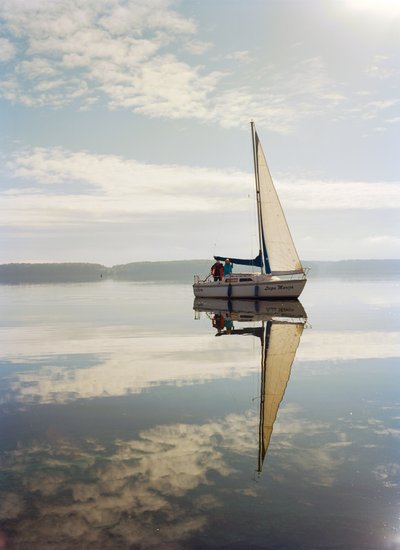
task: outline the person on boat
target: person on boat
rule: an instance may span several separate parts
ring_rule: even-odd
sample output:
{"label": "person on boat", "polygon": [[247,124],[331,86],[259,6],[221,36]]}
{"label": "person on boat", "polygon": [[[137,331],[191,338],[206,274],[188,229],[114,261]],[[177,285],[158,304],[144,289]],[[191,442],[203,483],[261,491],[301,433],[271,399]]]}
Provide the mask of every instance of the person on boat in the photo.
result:
{"label": "person on boat", "polygon": [[224,322],[224,326],[226,334],[232,334],[232,333],[234,330],[233,320],[229,318],[228,319],[228,315]]}
{"label": "person on boat", "polygon": [[233,266],[229,259],[226,259],[223,267],[224,275],[225,278],[229,277],[231,275]]}
{"label": "person on boat", "polygon": [[217,329],[218,334],[220,334],[222,331],[224,327],[225,320],[223,315],[220,313],[216,313],[213,318],[212,321],[212,326]]}
{"label": "person on boat", "polygon": [[218,259],[215,264],[212,266],[211,271],[212,274],[214,278],[214,281],[221,281],[224,275],[224,268],[222,264]]}

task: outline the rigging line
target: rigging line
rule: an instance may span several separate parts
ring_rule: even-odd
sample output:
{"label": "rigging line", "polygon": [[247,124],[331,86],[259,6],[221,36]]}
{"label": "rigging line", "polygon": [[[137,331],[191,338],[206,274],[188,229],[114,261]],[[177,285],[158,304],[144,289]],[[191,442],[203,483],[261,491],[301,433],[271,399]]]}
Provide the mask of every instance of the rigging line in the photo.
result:
{"label": "rigging line", "polygon": [[214,244],[213,242],[214,254],[213,253],[214,256],[220,239],[221,233],[223,231],[228,234],[227,229],[229,229],[229,224],[230,223],[226,224],[226,218],[222,212],[217,211],[216,216],[216,222],[214,225],[215,229],[216,229],[214,237]]}

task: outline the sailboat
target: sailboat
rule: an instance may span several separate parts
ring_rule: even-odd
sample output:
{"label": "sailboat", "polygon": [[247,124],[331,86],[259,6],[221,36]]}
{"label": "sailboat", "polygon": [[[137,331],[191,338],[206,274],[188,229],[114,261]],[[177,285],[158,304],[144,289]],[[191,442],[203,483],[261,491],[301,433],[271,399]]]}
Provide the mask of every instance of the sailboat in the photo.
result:
{"label": "sailboat", "polygon": [[255,259],[241,259],[228,256],[213,256],[217,261],[224,261],[229,258],[230,263],[240,265],[251,266],[260,268],[261,272],[257,273],[232,273],[228,276],[216,281],[211,280],[211,274],[202,281],[197,274],[194,278],[193,290],[195,297],[272,299],[277,298],[295,298],[299,297],[306,283],[306,275],[296,250],[280,201],[273,183],[261,144],[256,131],[254,122],[251,122],[252,141],[253,149],[259,243],[259,253]]}
{"label": "sailboat", "polygon": [[[291,370],[302,333],[307,320],[306,313],[298,300],[279,301],[250,301],[238,300],[234,302],[222,300],[200,300],[196,298],[194,304],[195,312],[207,312],[211,317],[213,321],[217,318],[228,318],[233,322],[261,322],[261,326],[248,327],[239,329],[235,328],[231,324],[229,329],[218,329],[213,322],[213,326],[218,330],[216,336],[227,335],[253,335],[260,338],[261,344],[260,406],[259,413],[257,474],[261,474],[263,465],[270,443],[275,421],[289,381]],[[253,308],[253,304],[258,304],[262,307],[257,311]]]}

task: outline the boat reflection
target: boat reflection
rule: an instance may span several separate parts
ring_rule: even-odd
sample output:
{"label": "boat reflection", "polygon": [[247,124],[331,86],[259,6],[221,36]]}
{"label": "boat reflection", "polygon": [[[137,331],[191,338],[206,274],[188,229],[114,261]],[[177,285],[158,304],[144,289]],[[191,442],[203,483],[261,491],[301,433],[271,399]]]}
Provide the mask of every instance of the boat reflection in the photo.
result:
{"label": "boat reflection", "polygon": [[[213,326],[217,331],[216,336],[229,335],[253,335],[261,339],[261,374],[260,393],[259,446],[257,472],[261,474],[263,464],[270,442],[274,425],[290,376],[292,366],[304,327],[307,321],[306,313],[302,305],[298,300],[284,301],[255,301],[204,299],[195,299],[194,308],[197,313],[205,312],[210,318]],[[257,326],[235,328],[235,323],[258,323]]]}

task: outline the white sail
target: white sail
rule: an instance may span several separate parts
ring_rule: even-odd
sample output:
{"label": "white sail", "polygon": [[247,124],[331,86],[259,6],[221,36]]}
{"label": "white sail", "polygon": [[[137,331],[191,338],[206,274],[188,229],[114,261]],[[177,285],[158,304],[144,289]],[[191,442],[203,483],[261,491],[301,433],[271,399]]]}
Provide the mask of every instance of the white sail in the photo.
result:
{"label": "white sail", "polygon": [[263,344],[262,363],[261,395],[260,416],[260,437],[259,460],[258,470],[261,471],[262,464],[269,445],[274,423],[277,415],[280,404],[283,398],[290,375],[292,366],[294,359],[304,327],[304,323],[283,323],[269,322],[266,327],[265,335]]}
{"label": "white sail", "polygon": [[297,272],[302,272],[303,269],[296,250],[277,194],[271,177],[261,145],[256,132],[255,133],[255,160],[256,180],[259,190],[259,208],[261,240],[261,245],[264,258],[264,264],[266,272],[268,272],[268,263],[272,273]]}

